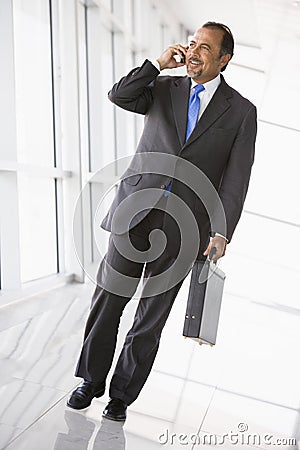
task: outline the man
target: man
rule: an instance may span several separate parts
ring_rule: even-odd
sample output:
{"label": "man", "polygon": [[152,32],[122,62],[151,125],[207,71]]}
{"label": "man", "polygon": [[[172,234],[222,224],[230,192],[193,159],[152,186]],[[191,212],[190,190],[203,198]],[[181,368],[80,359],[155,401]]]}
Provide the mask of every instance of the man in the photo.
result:
{"label": "man", "polygon": [[[225,212],[227,230],[211,229],[207,213],[202,202],[191,189],[175,178],[158,173],[139,173],[143,168],[131,164],[122,180],[110,209],[102,224],[103,228],[112,232],[107,253],[100,265],[97,276],[97,286],[94,293],[89,317],[87,321],[83,346],[75,374],[84,380],[68,399],[68,406],[79,410],[89,406],[93,398],[103,396],[105,389],[105,381],[113,359],[119,323],[124,307],[133,295],[144,268],[144,291],[151,279],[172,266],[180,251],[180,231],[173,226],[175,222],[165,211],[170,198],[175,195],[182,200],[195,217],[200,232],[200,243],[194,259],[205,259],[212,247],[216,248],[215,261],[225,254],[226,246],[230,241],[241,214],[247,191],[253,162],[256,133],[256,107],[228,85],[220,73],[224,71],[233,54],[234,44],[231,32],[225,25],[209,21],[198,29],[187,47],[179,44],[168,47],[156,61],[146,60],[140,68],[135,69],[113,86],[109,94],[110,100],[120,107],[146,116],[144,129],[136,155],[159,152],[168,155],[178,156],[201,170],[210,181],[218,193]],[[103,416],[113,420],[125,420],[127,407],[137,398],[151,370],[158,348],[162,330],[183,280],[157,293],[143,295],[139,303],[132,328],[128,333],[110,384],[110,401],[104,410]],[[132,194],[140,194],[145,188],[160,189],[156,207],[141,208],[127,225],[131,243],[138,251],[146,255],[150,248],[149,235],[154,229],[162,229],[168,237],[165,249],[157,258],[141,260],[127,259],[117,245],[128,247],[127,234],[114,232],[114,215],[124,200],[129,199]],[[114,291],[115,279],[108,270],[109,265],[118,273],[128,276],[132,283],[121,292]],[[158,76],[161,70],[179,67],[186,65],[188,76]],[[106,282],[112,289],[104,289]]]}

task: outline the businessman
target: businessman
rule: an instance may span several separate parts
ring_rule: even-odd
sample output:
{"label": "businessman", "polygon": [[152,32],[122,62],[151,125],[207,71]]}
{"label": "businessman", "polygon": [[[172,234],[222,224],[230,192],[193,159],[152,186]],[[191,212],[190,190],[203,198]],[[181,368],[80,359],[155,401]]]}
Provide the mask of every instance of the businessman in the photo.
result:
{"label": "businessman", "polygon": [[[199,232],[199,248],[194,259],[205,259],[212,247],[216,248],[214,261],[224,255],[240,217],[247,192],[254,156],[256,133],[256,107],[226,83],[222,74],[233,55],[234,43],[231,32],[227,26],[213,22],[208,22],[196,31],[188,46],[180,44],[169,46],[156,61],[145,60],[141,67],[136,68],[114,85],[109,93],[109,99],[116,105],[126,110],[145,115],[145,124],[136,155],[158,152],[182,158],[202,171],[216,190],[223,206],[226,219],[226,233],[221,229],[213,229],[204,205],[191,189],[175,177],[149,173],[133,161],[123,177],[111,206],[101,226],[111,232],[108,250],[99,267],[97,275],[97,284],[92,299],[90,313],[87,321],[82,349],[74,375],[84,380],[69,397],[67,405],[75,409],[83,409],[90,405],[93,398],[102,396],[105,391],[106,378],[112,364],[120,319],[124,308],[133,295],[143,271],[144,290],[152,278],[165,271],[172,265],[178,256],[181,244],[181,235],[175,221],[166,211],[171,197],[176,195],[184,203],[194,216]],[[110,383],[110,400],[103,412],[103,416],[112,420],[125,421],[127,408],[138,396],[151,370],[158,349],[161,333],[183,280],[153,295],[141,295],[132,327],[127,335]],[[156,206],[150,207],[146,204],[131,219],[127,226],[128,233],[122,232],[121,219],[114,224],[114,216],[124,200],[135,199],[134,194],[149,192],[150,188],[159,193]],[[165,249],[157,258],[147,259],[147,252],[151,246],[150,232],[160,229],[167,237]],[[130,278],[131,284],[125,288],[123,293],[104,288],[105,284],[113,287],[115,278],[110,275],[109,267]],[[128,235],[132,246],[145,256],[145,260],[132,259],[118,249],[128,247]],[[158,76],[162,70],[186,66],[187,76]]]}

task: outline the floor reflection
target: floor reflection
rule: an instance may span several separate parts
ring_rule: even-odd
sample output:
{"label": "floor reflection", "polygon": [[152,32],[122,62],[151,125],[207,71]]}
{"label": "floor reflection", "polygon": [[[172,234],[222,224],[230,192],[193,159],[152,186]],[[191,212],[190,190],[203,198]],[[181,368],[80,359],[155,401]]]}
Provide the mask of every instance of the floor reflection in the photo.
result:
{"label": "floor reflection", "polygon": [[[75,411],[66,407],[66,399],[80,381],[73,376],[75,366],[82,343],[83,330],[93,286],[71,285],[8,307],[0,307],[0,363],[1,369],[0,392],[0,449],[15,450],[96,450],[100,449],[155,450],[162,447],[157,438],[167,429],[178,434],[193,434],[201,431],[222,435],[234,430],[241,421],[247,423],[252,433],[268,433],[280,438],[299,438],[299,364],[292,370],[286,370],[295,359],[300,338],[298,306],[290,301],[283,307],[274,308],[276,300],[262,305],[260,291],[257,298],[244,298],[225,292],[217,344],[214,348],[200,348],[194,343],[185,341],[180,333],[189,285],[185,283],[172,309],[153,369],[139,398],[130,406],[125,424],[102,418],[101,413],[108,400],[108,392],[104,399],[95,399],[87,411]],[[129,303],[122,318],[113,369],[127,331],[131,326],[137,302]],[[183,445],[169,447],[175,450]],[[278,330],[285,330],[279,337]],[[108,384],[111,377],[112,371],[108,376]]]}
{"label": "floor reflection", "polygon": [[[123,428],[124,422],[116,422],[103,418],[100,424],[100,426],[95,436],[96,425],[82,414],[75,412],[66,410],[64,416],[68,429],[68,433],[58,433],[53,450],[87,450],[88,447],[94,450],[125,450],[126,442]],[[91,442],[93,439],[93,445]]]}
{"label": "floor reflection", "polygon": [[123,428],[124,422],[115,422],[107,419],[103,419],[102,421],[94,442],[93,450],[125,450],[126,442],[125,436]]}

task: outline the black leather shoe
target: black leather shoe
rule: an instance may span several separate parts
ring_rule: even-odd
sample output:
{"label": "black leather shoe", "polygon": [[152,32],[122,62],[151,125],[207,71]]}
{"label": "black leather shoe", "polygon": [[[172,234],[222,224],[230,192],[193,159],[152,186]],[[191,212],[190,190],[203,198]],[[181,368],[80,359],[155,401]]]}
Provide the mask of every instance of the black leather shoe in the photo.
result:
{"label": "black leather shoe", "polygon": [[104,410],[102,416],[111,420],[120,421],[125,421],[126,419],[126,413],[127,405],[121,400],[117,398],[112,398],[107,405]]}
{"label": "black leather shoe", "polygon": [[104,394],[105,390],[105,382],[100,383],[90,382],[84,380],[72,393],[69,397],[67,402],[67,406],[71,408],[79,410],[79,409],[83,409],[89,406],[91,402],[94,397],[100,397]]}

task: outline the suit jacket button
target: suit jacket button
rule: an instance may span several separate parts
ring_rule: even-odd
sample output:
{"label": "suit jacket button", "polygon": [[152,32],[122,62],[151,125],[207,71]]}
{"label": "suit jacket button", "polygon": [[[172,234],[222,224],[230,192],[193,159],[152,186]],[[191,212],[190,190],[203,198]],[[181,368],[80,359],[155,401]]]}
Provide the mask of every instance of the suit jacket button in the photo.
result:
{"label": "suit jacket button", "polygon": [[165,189],[166,187],[165,183],[164,185],[163,183],[161,186],[161,189]]}

